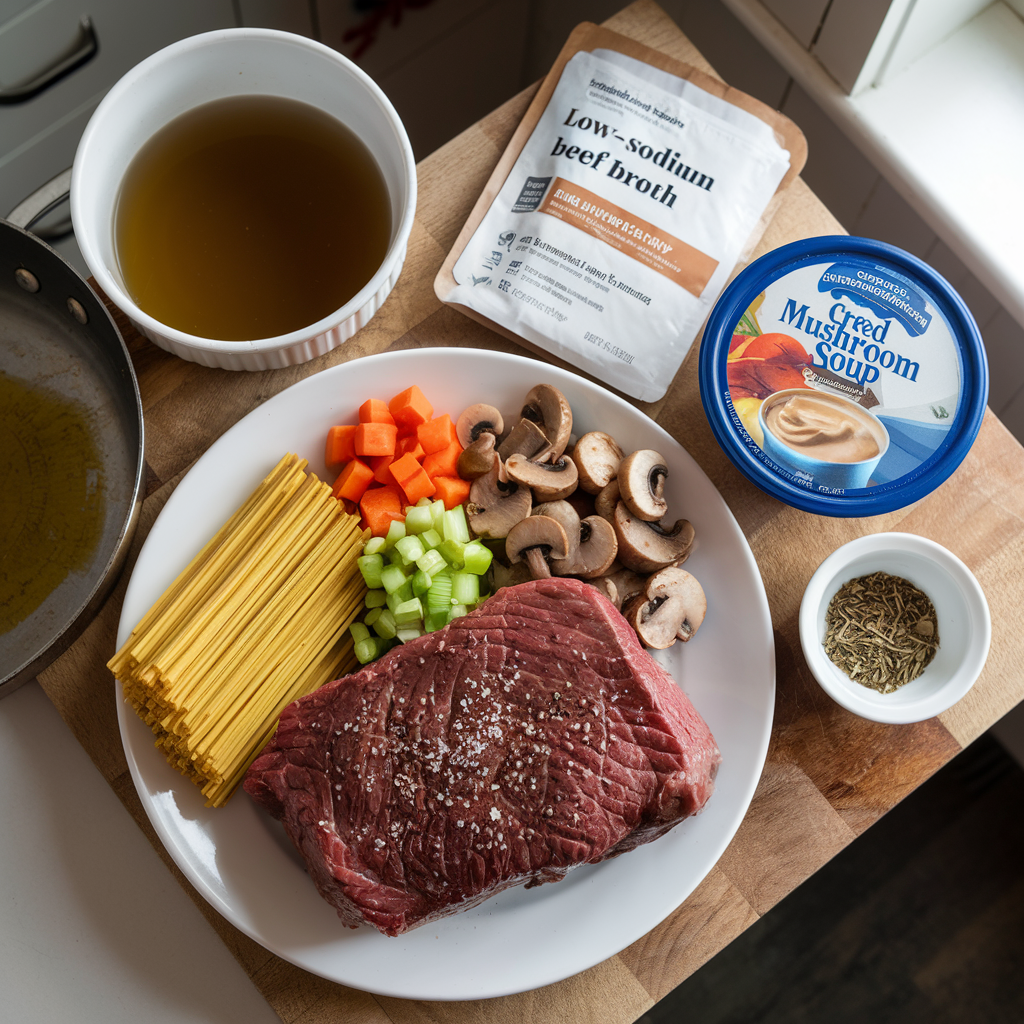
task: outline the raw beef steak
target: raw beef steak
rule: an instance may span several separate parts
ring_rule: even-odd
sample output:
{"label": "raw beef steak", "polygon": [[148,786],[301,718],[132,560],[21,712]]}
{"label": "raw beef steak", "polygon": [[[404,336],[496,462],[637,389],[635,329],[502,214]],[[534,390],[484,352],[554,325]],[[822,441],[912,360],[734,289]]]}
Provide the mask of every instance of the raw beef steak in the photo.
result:
{"label": "raw beef steak", "polygon": [[624,619],[595,588],[574,579],[556,578],[503,589],[480,608],[443,629],[401,646],[357,672],[327,685],[285,709],[275,736],[251,767],[243,785],[255,801],[280,820],[304,857],[317,888],[347,924],[369,923],[390,936],[471,907],[511,885],[559,880],[570,868],[617,855],[656,838],[705,805],[721,758],[707,726],[669,675],[647,654]]}

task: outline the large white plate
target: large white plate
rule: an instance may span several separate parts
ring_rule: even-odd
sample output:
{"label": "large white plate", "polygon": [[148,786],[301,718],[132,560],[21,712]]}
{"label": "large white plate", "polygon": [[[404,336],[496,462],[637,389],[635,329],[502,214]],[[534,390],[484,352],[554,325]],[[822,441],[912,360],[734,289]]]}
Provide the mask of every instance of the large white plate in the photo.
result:
{"label": "large white plate", "polygon": [[122,700],[118,716],[126,754],[143,805],[173,860],[209,902],[233,924],[277,955],[327,979],[380,994],[434,1000],[489,998],[540,987],[589,968],[611,956],[655,927],[689,895],[715,864],[739,826],[759,778],[767,749],[774,705],[774,647],[768,606],[760,575],[745,538],[720,495],[691,457],[666,433],[630,405],[578,376],[533,360],[479,350],[435,349],[381,355],[334,367],[306,379],[259,406],[218,440],[182,480],[154,525],[131,577],[120,621],[118,644],[192,557],[287,450],[309,458],[312,470],[323,474],[323,441],[329,425],[355,421],[357,408],[367,397],[388,397],[417,383],[438,410],[456,415],[467,405],[484,400],[516,415],[528,390],[539,381],[551,382],[563,391],[573,408],[577,430],[601,429],[613,434],[624,448],[653,447],[666,455],[670,471],[666,489],[671,515],[688,517],[696,529],[696,547],[687,565],[708,592],[708,614],[696,638],[658,655],[711,726],[724,757],[715,792],[704,812],[655,842],[604,864],[579,868],[559,883],[505,892],[471,911],[390,939],[369,928],[347,929],[319,896],[281,830],[240,791],[223,810],[206,809],[199,791],[169,768],[154,747],[152,734]]}

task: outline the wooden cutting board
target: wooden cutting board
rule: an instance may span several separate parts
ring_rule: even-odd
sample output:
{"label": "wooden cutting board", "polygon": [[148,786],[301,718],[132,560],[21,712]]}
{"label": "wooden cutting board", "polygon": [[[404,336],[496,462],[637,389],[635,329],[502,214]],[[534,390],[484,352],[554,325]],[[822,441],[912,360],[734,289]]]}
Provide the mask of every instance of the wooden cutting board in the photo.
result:
{"label": "wooden cutting board", "polygon": [[[602,965],[539,991],[479,1003],[431,1003],[376,997],[322,980],[274,956],[228,924],[195,892],[166,855],[141,808],[123,756],[116,719],[116,692],[105,663],[114,650],[117,622],[131,565],[155,518],[183,473],[232,424],[268,397],[327,366],[385,350],[445,345],[530,353],[438,302],[432,287],[435,275],[536,89],[515,97],[419,164],[419,205],[404,272],[395,290],[371,323],[342,348],[302,367],[258,373],[231,373],[181,361],[150,344],[118,317],[137,368],[145,413],[149,478],[141,523],[123,579],[98,617],[72,649],[40,677],[40,683],[100,771],[275,1011],[289,1024],[460,1022],[483,1024],[577,1020],[613,1024],[631,1023],[1024,697],[1024,636],[1015,618],[1024,586],[1024,451],[990,411],[971,453],[950,480],[921,502],[899,512],[863,520],[826,519],[790,509],[763,494],[736,472],[714,440],[699,402],[695,351],[684,364],[663,401],[641,407],[689,450],[729,503],[754,551],[766,586],[775,634],[778,687],[773,733],[763,777],[742,827],[716,867],[685,903],[655,930]],[[939,718],[911,726],[882,726],[856,718],[830,701],[814,682],[801,655],[796,617],[801,594],[813,571],[828,554],[855,536],[894,529],[926,535],[951,549],[973,570],[987,594],[994,620],[991,653],[981,678],[967,697]],[[755,256],[800,237],[843,231],[807,186],[797,179],[771,222]],[[654,2],[639,0],[606,23],[617,31],[711,72],[705,60]]]}

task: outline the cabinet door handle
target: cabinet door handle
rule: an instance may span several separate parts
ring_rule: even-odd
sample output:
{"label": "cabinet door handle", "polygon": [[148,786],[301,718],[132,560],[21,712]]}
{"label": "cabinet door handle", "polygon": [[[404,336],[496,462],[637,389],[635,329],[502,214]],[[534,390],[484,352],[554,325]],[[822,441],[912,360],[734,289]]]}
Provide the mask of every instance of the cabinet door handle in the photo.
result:
{"label": "cabinet door handle", "polygon": [[99,46],[96,34],[89,16],[84,14],[80,19],[77,36],[73,44],[73,49],[51,66],[42,70],[23,83],[6,89],[0,89],[0,104],[15,104],[23,102],[38,94],[89,60],[97,53]]}

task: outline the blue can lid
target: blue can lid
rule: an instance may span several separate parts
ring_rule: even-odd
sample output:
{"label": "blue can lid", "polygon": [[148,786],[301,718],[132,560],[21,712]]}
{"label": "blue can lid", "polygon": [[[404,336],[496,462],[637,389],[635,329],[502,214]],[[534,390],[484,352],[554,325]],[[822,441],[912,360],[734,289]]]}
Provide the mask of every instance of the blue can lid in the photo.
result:
{"label": "blue can lid", "polygon": [[699,382],[703,405],[716,439],[737,468],[757,486],[787,504],[811,513],[841,517],[871,516],[899,509],[927,495],[953,473],[974,443],[985,411],[988,392],[988,366],[978,327],[963,300],[940,274],[916,257],[884,242],[849,236],[821,236],[787,244],[754,261],[726,288],[709,317],[699,352]]}

